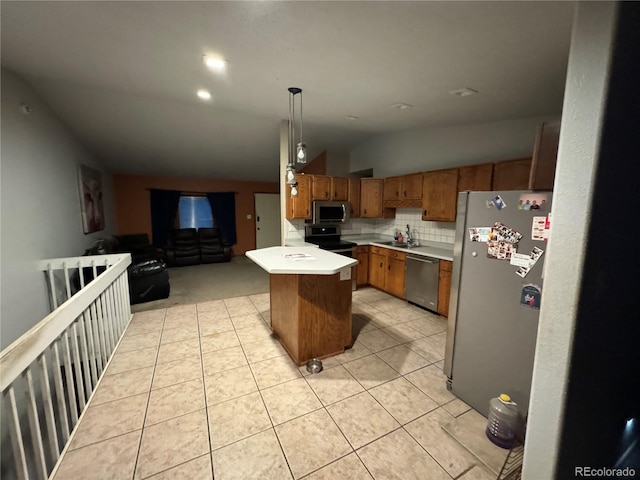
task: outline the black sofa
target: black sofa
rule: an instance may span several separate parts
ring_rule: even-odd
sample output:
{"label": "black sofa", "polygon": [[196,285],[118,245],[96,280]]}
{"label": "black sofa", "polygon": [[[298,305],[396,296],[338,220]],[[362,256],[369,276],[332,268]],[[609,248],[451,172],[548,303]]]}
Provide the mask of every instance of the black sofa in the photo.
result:
{"label": "black sofa", "polygon": [[[85,255],[90,255],[120,253],[131,253],[132,261],[128,268],[128,274],[130,301],[131,305],[166,298],[170,295],[170,287],[168,271],[164,251],[151,245],[148,239],[148,234],[141,234],[116,235],[98,240],[92,248],[85,251]],[[84,269],[85,283],[93,278],[91,269]]]}
{"label": "black sofa", "polygon": [[168,238],[168,244],[165,250],[168,264],[170,267],[179,266],[195,265],[200,263],[200,250],[197,231],[195,228],[187,228],[183,229],[175,229],[170,231]]}
{"label": "black sofa", "polygon": [[232,254],[232,250],[230,246],[224,245],[218,228],[198,228],[198,238],[200,249],[200,255],[201,263],[210,263],[227,262],[231,260]]}
{"label": "black sofa", "polygon": [[202,263],[208,263],[227,262],[231,260],[232,255],[232,251],[231,247],[223,243],[219,230],[216,228],[187,228],[183,229],[174,229],[169,234],[168,241],[168,245],[165,249],[167,262],[170,267],[179,266],[194,265]]}

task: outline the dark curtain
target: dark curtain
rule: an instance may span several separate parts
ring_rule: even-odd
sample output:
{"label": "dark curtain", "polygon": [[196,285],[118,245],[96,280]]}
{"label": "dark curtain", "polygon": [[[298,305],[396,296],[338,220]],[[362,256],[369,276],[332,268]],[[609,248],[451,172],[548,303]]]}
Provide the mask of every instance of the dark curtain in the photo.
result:
{"label": "dark curtain", "polygon": [[162,247],[166,246],[169,233],[174,227],[181,192],[173,190],[166,190],[150,189],[152,233],[152,244],[157,247]]}
{"label": "dark curtain", "polygon": [[217,227],[220,231],[222,238],[224,244],[231,246],[237,242],[236,234],[235,205],[235,194],[232,192],[214,192],[206,194],[211,206],[213,217]]}

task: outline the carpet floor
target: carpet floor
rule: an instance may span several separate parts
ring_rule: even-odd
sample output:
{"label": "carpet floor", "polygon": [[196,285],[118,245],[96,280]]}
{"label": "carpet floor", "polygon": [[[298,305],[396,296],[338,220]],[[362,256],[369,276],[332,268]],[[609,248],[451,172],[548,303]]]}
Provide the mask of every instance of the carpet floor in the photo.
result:
{"label": "carpet floor", "polygon": [[169,298],[139,304],[131,306],[132,312],[136,312],[167,308],[177,305],[195,304],[209,301],[268,292],[269,288],[269,274],[245,256],[237,256],[227,263],[204,264],[169,268],[170,293]]}

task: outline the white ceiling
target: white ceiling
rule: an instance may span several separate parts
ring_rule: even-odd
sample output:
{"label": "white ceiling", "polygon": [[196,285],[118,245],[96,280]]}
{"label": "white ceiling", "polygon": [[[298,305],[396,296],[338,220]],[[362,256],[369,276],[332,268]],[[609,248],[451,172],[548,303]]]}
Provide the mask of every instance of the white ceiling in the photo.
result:
{"label": "white ceiling", "polygon": [[[568,2],[407,2],[269,1],[15,2],[1,1],[1,64],[24,77],[94,155],[114,173],[193,176],[277,181],[279,158],[279,122],[288,117],[288,86],[302,87],[304,134],[312,157],[324,150],[347,150],[373,135],[417,127],[456,125],[555,114],[561,111],[574,5]],[[228,70],[222,78],[203,66],[202,54],[218,54],[228,60]],[[455,97],[447,92],[464,87],[480,90],[480,95]],[[206,104],[195,96],[196,89],[209,88],[214,98]],[[397,110],[390,105],[401,102],[415,106],[410,110]],[[359,116],[359,120],[347,120],[346,115]]]}

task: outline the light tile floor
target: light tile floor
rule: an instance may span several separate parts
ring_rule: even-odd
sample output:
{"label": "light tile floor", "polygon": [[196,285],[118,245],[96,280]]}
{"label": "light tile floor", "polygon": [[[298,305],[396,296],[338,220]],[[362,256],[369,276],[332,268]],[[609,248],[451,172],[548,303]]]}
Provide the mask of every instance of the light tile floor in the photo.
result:
{"label": "light tile floor", "polygon": [[61,463],[54,479],[217,479],[379,479],[487,479],[496,477],[441,427],[460,416],[475,413],[446,389],[442,367],[446,320],[372,288],[353,292],[354,347],[343,354],[325,359],[323,372],[312,376],[292,362],[269,329],[269,293],[135,313]]}

